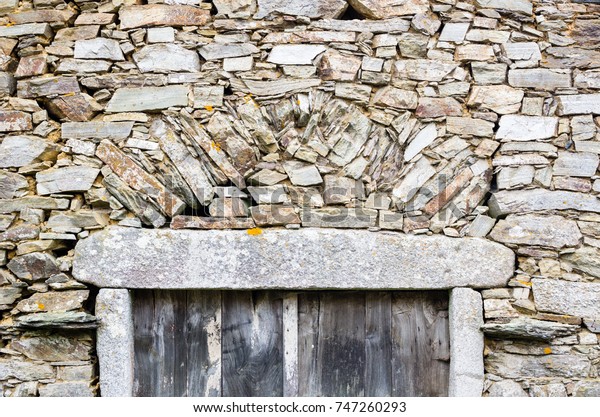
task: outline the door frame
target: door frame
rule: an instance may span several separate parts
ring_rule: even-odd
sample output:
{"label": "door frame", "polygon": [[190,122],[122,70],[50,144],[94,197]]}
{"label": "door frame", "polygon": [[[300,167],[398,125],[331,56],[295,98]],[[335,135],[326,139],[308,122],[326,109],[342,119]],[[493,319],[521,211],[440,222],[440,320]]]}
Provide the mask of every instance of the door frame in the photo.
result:
{"label": "door frame", "polygon": [[[74,276],[81,281],[100,287],[96,300],[95,314],[99,321],[96,345],[99,362],[101,395],[109,397],[128,397],[133,395],[134,371],[134,342],[132,290],[141,288],[206,290],[215,289],[253,290],[257,289],[338,290],[449,290],[450,373],[449,380],[449,396],[480,397],[483,391],[484,369],[483,301],[480,292],[474,290],[506,286],[514,271],[514,253],[504,246],[479,238],[452,238],[441,236],[419,236],[390,232],[375,233],[364,230],[312,229],[291,230],[283,229],[266,229],[258,236],[242,231],[209,231],[141,229],[110,227],[77,243],[74,265]],[[205,260],[224,254],[226,266],[199,277],[197,263],[194,259],[200,248]],[[249,256],[255,264],[252,268],[239,267],[239,260]],[[293,358],[284,358],[284,373],[293,372]],[[297,247],[308,243],[311,248],[306,258]],[[327,262],[315,264],[314,253],[320,253]],[[302,275],[290,282],[289,276]]]}

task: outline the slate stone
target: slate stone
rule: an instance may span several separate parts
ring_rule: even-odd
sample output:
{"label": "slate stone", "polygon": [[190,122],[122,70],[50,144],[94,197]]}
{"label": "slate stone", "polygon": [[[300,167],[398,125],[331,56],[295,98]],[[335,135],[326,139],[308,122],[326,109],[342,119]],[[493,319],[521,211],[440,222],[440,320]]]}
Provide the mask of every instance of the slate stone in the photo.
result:
{"label": "slate stone", "polygon": [[60,272],[56,258],[50,254],[37,252],[13,257],[7,266],[9,270],[19,278],[29,281],[35,281],[48,278]]}
{"label": "slate stone", "polygon": [[560,323],[549,321],[545,321],[528,318],[516,318],[507,323],[486,323],[481,328],[488,337],[504,339],[548,340],[571,335],[576,333],[580,328],[579,326]]}
{"label": "slate stone", "polygon": [[348,0],[348,3],[361,15],[370,19],[383,19],[398,16],[411,15],[428,12],[429,10],[429,3],[424,0],[409,0],[402,2],[397,2],[385,0]]}
{"label": "slate stone", "polygon": [[577,354],[549,355],[544,356],[522,355],[496,352],[489,355],[485,358],[486,371],[505,378],[536,378],[553,377],[576,378],[584,378],[590,375],[590,371],[591,365],[589,360],[585,355]]}
{"label": "slate stone", "polygon": [[80,123],[74,122],[72,123],[63,123],[61,126],[61,135],[63,139],[68,139],[72,138],[77,139],[91,139],[97,142],[103,139],[111,139],[116,141],[120,141],[129,137],[135,122],[82,122]]}
{"label": "slate stone", "polygon": [[43,171],[36,174],[37,190],[38,195],[59,194],[63,192],[84,192],[89,190],[101,170],[96,168],[85,166],[70,166],[65,168],[51,169]]}
{"label": "slate stone", "polygon": [[35,293],[27,299],[22,300],[17,304],[16,309],[24,313],[53,312],[62,312],[80,309],[84,301],[89,297],[89,290],[75,290],[73,291],[67,291],[40,293]]}
{"label": "slate stone", "polygon": [[[160,286],[170,288],[305,288],[317,287],[344,288],[451,288],[457,286],[487,287],[504,286],[513,273],[514,253],[501,245],[474,238],[454,239],[442,236],[417,236],[392,233],[374,233],[366,231],[303,229],[290,231],[274,229],[264,230],[260,236],[251,235],[243,231],[186,231],[139,229],[111,227],[78,242],[74,261],[73,274],[76,279],[102,287],[108,286],[156,288]],[[242,251],[257,262],[242,264],[235,261]],[[281,256],[281,250],[286,247],[303,247],[302,252],[286,252],[286,256]],[[192,266],[184,261],[193,252],[195,261]],[[215,271],[215,274],[200,274],[197,268]],[[302,263],[294,258],[294,253],[302,257]],[[134,248],[126,251],[114,248]],[[372,247],[380,248],[373,253]],[[326,264],[321,259],[330,259]],[[363,211],[369,214],[375,210]]]}
{"label": "slate stone", "polygon": [[339,17],[346,9],[347,3],[342,0],[306,0],[302,1],[274,0],[257,0],[258,10],[254,19],[261,19],[270,15],[285,14],[289,15],[304,16],[312,18],[322,18],[327,19]]}
{"label": "slate stone", "polygon": [[75,43],[74,54],[74,58],[79,59],[106,59],[114,61],[123,61],[125,58],[118,42],[114,39],[102,38],[93,38],[95,39],[77,40]]}
{"label": "slate stone", "polygon": [[117,89],[108,103],[105,110],[112,113],[123,112],[150,111],[155,110],[166,109],[173,106],[187,106],[189,89],[187,86],[173,85],[174,86],[158,87],[124,88]]}
{"label": "slate stone", "polygon": [[526,141],[551,138],[556,135],[558,123],[558,118],[554,117],[533,116],[519,115],[505,115],[500,118],[499,124],[499,128],[496,133],[496,138],[504,140]]}
{"label": "slate stone", "polygon": [[547,247],[560,248],[570,246],[577,246],[580,242],[582,236],[575,221],[565,219],[560,216],[544,216],[529,214],[527,215],[510,215],[504,219],[499,221],[491,232],[490,237],[498,242],[523,245],[538,245]]}
{"label": "slate stone", "polygon": [[40,387],[39,390],[40,397],[94,397],[94,392],[87,382],[77,381],[75,382],[58,382],[45,385]]}
{"label": "slate stone", "polygon": [[561,151],[553,166],[553,175],[559,176],[563,175],[573,177],[591,177],[595,175],[600,162],[600,158],[597,154],[581,152],[569,152]]}
{"label": "slate stone", "polygon": [[29,189],[27,178],[21,175],[14,173],[6,171],[0,170],[0,199],[10,199],[24,197],[28,192],[28,187]]}
{"label": "slate stone", "polygon": [[600,94],[579,94],[577,95],[563,95],[557,97],[558,105],[557,113],[560,115],[589,114],[600,114]]}
{"label": "slate stone", "polygon": [[0,380],[7,380],[13,378],[23,381],[34,381],[44,379],[53,378],[55,374],[54,373],[53,367],[48,364],[37,364],[29,362],[12,359],[0,359]]}
{"label": "slate stone", "polygon": [[581,211],[600,212],[600,201],[594,196],[588,194],[566,191],[552,191],[544,189],[534,189],[532,190],[500,191],[492,194],[489,203],[490,211],[494,217],[501,216],[512,213],[521,213],[534,211],[557,210],[567,210],[572,209]]}
{"label": "slate stone", "polygon": [[174,44],[156,44],[145,46],[133,54],[133,58],[136,64],[142,73],[151,72],[169,73],[172,72],[196,72],[200,71],[200,59],[197,52],[183,48],[182,46]]}
{"label": "slate stone", "polygon": [[311,65],[314,59],[327,49],[322,45],[314,45],[296,44],[294,45],[275,45],[272,49],[267,59],[268,62],[283,65]]}
{"label": "slate stone", "polygon": [[189,5],[153,4],[147,5],[136,5],[121,7],[119,14],[120,27],[122,30],[142,27],[163,26],[176,26],[174,27],[204,25],[210,18],[210,11]]}
{"label": "slate stone", "polygon": [[81,91],[76,77],[58,77],[43,77],[24,80],[19,80],[17,83],[17,95],[21,98],[34,98],[45,97],[55,95],[77,93]]}
{"label": "slate stone", "polygon": [[600,284],[596,283],[572,282],[559,280],[539,279],[533,279],[533,292],[536,308],[540,311],[558,314],[564,314],[582,317],[600,317],[600,305],[597,301],[600,296]]}
{"label": "slate stone", "polygon": [[18,132],[30,130],[33,128],[31,114],[19,111],[9,111],[0,111],[0,132]]}
{"label": "slate stone", "polygon": [[90,360],[91,345],[90,341],[83,340],[73,337],[68,337],[58,334],[53,334],[44,336],[22,337],[12,342],[11,347],[16,351],[21,353],[30,359],[51,362],[82,361]]}
{"label": "slate stone", "polygon": [[38,137],[32,136],[7,136],[0,144],[0,168],[18,167],[22,167],[36,162],[53,160],[58,154],[60,148],[55,144]]}

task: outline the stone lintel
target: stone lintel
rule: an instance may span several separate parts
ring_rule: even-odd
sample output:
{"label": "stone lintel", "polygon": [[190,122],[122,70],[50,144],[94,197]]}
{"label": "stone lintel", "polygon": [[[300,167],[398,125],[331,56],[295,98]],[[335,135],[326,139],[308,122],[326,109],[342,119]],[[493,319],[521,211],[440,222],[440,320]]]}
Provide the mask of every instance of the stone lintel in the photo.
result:
{"label": "stone lintel", "polygon": [[299,230],[265,229],[258,235],[252,235],[243,230],[160,230],[110,227],[78,242],[72,273],[79,281],[106,288],[219,289],[450,289],[456,287],[489,288],[506,286],[514,270],[514,253],[502,245],[479,238],[451,238],[443,236],[419,236],[390,232],[370,232],[366,230],[347,230],[303,228]]}

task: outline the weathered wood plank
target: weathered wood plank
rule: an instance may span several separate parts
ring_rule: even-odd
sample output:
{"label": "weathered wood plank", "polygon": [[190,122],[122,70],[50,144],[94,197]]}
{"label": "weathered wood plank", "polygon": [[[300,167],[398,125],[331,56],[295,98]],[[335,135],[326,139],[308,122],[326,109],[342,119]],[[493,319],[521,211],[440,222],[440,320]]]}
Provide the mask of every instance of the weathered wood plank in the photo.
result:
{"label": "weathered wood plank", "polygon": [[391,294],[388,292],[366,292],[365,345],[366,358],[365,373],[365,396],[374,397],[384,396],[392,396],[392,370],[391,366],[392,360],[391,315]]}
{"label": "weathered wood plank", "polygon": [[395,292],[392,296],[392,380],[394,396],[446,396],[448,391],[449,362],[444,353],[449,350],[447,303],[448,297],[447,292]]}
{"label": "weathered wood plank", "polygon": [[153,396],[158,378],[158,368],[154,365],[160,360],[154,347],[154,291],[150,290],[141,290],[135,292],[133,296],[134,328],[134,395],[142,397]]}
{"label": "weathered wood plank", "polygon": [[223,291],[222,296],[222,396],[283,396],[283,363],[282,298],[272,292],[258,291],[249,292],[237,291]]}
{"label": "weathered wood plank", "polygon": [[221,293],[217,291],[187,291],[187,309],[186,338],[188,351],[187,358],[187,396],[202,396],[215,397],[221,395]]}
{"label": "weathered wood plank", "polygon": [[301,332],[299,342],[301,352],[299,356],[300,394],[308,396],[363,396],[365,391],[365,293],[343,292],[326,292],[318,294],[318,308],[311,296],[301,298]]}
{"label": "weathered wood plank", "polygon": [[319,337],[318,339],[320,303],[319,293],[315,292],[308,293],[300,293],[298,297],[298,390],[299,396],[316,396],[320,395],[320,372],[318,372],[317,353],[319,349]]}
{"label": "weathered wood plank", "polygon": [[298,397],[298,329],[298,297],[296,293],[287,293],[283,299],[283,334],[284,366],[283,393],[285,397]]}

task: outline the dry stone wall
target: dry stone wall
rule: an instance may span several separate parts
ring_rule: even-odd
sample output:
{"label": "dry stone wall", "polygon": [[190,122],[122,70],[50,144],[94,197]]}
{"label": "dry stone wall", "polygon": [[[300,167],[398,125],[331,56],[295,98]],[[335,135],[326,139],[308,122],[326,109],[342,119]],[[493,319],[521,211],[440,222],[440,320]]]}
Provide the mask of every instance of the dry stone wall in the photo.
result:
{"label": "dry stone wall", "polygon": [[381,0],[219,0],[113,1],[0,0],[0,396],[98,395],[94,335],[94,290],[70,276],[74,243],[111,224],[141,228],[246,229],[253,235],[268,227],[335,227],[488,238],[515,250],[518,261],[508,287],[483,290],[486,340],[486,396],[600,396],[600,211],[598,166],[600,150],[600,5],[555,0],[408,0],[404,2]]}

